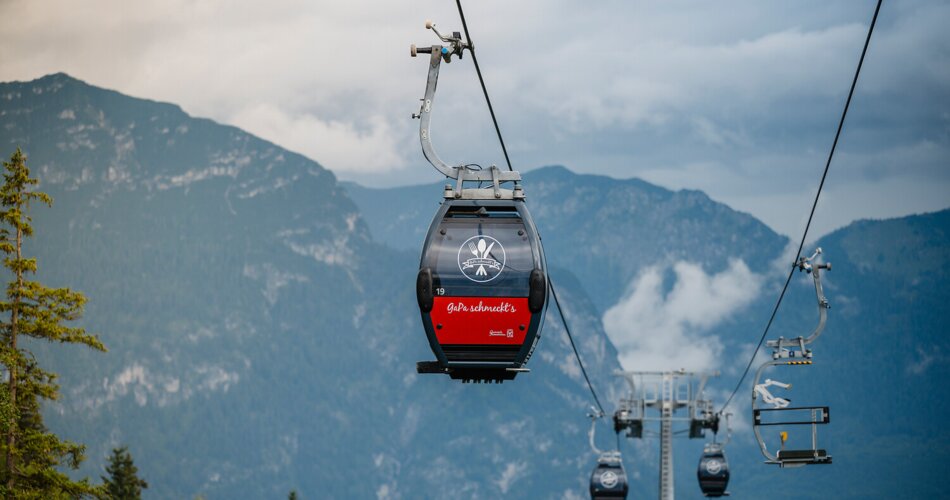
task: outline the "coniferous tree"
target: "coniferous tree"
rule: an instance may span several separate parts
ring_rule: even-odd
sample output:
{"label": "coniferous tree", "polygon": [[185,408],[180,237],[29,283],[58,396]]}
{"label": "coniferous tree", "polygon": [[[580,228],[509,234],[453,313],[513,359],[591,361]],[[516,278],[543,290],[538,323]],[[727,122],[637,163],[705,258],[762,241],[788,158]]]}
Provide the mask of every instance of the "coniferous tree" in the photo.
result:
{"label": "coniferous tree", "polygon": [[27,214],[32,201],[39,201],[51,207],[52,199],[44,193],[31,190],[39,182],[31,176],[19,147],[9,161],[4,163],[3,184],[0,188],[0,251],[4,254],[3,265],[9,274],[4,300],[0,300],[0,358],[5,370],[6,384],[0,384],[0,427],[3,437],[0,447],[0,494],[6,498],[71,498],[102,495],[102,488],[91,484],[87,478],[76,482],[55,468],[64,465],[76,470],[84,459],[85,446],[61,439],[44,426],[40,409],[41,400],[54,400],[59,396],[56,375],[39,367],[33,355],[17,342],[23,337],[63,343],[79,343],[104,352],[105,348],[95,335],[88,334],[81,328],[67,326],[63,323],[80,318],[86,298],[82,294],[66,288],[50,288],[30,279],[37,271],[37,259],[26,257],[23,252],[23,241],[33,234],[32,220]]}
{"label": "coniferous tree", "polygon": [[148,488],[147,482],[137,476],[138,470],[134,463],[131,455],[126,447],[114,448],[109,459],[109,463],[106,470],[110,477],[102,476],[108,497],[115,500],[139,500],[141,496],[141,491]]}

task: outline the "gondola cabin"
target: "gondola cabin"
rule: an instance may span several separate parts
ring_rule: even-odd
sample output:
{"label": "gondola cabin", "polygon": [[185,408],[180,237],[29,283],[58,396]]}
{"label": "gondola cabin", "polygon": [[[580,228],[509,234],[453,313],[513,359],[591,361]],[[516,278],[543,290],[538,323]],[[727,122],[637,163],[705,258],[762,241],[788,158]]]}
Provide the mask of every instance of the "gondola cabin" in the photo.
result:
{"label": "gondola cabin", "polygon": [[589,488],[591,499],[595,500],[600,499],[626,499],[628,493],[629,487],[627,479],[619,453],[613,452],[607,452],[598,458],[598,464],[593,471],[591,475]]}
{"label": "gondola cabin", "polygon": [[726,491],[730,475],[729,466],[721,446],[716,443],[709,443],[704,447],[704,451],[699,463],[697,474],[702,493],[707,497],[720,497],[728,494]]}
{"label": "gondola cabin", "polygon": [[456,379],[482,381],[510,380],[523,370],[538,340],[546,307],[548,290],[545,261],[538,233],[522,199],[497,200],[447,199],[443,202],[430,227],[423,247],[416,289],[423,324],[436,361],[418,363],[419,373],[445,373]]}

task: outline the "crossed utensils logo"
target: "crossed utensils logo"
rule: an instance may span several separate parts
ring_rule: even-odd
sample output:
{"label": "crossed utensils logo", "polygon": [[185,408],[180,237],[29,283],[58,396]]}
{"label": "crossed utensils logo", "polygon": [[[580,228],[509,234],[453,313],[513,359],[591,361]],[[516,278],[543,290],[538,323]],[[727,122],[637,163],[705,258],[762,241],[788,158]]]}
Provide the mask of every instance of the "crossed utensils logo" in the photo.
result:
{"label": "crossed utensils logo", "polygon": [[613,471],[607,470],[602,473],[600,477],[600,481],[603,487],[608,489],[613,488],[618,484],[619,480],[619,476]]}
{"label": "crossed utensils logo", "polygon": [[[506,258],[505,250],[499,241],[490,236],[476,235],[465,241],[460,247],[458,255],[458,262],[461,272],[468,278],[473,281],[482,283],[491,281],[501,274],[505,264]],[[500,255],[501,261],[497,259]]]}

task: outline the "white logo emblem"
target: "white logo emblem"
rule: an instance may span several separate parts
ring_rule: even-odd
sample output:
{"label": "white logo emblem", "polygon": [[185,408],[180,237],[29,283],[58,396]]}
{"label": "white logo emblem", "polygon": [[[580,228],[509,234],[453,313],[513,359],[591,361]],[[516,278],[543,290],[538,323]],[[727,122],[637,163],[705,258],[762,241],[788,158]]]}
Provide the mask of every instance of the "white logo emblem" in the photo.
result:
{"label": "white logo emblem", "polygon": [[714,475],[718,474],[722,469],[722,465],[720,461],[716,459],[708,460],[705,467],[708,473]]}
{"label": "white logo emblem", "polygon": [[600,481],[603,487],[608,489],[613,488],[618,484],[619,478],[617,474],[610,470],[607,470],[600,475]]}
{"label": "white logo emblem", "polygon": [[506,254],[504,248],[495,238],[488,236],[476,235],[465,241],[461,246],[458,253],[458,263],[460,271],[470,280],[481,283],[489,282],[501,274],[506,262]]}

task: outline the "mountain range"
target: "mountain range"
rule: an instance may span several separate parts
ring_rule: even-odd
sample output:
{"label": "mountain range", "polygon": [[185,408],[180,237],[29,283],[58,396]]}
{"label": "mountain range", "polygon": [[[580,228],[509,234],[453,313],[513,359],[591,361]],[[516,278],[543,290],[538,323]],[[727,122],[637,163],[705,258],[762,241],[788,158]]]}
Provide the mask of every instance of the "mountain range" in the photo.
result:
{"label": "mountain range", "polygon": [[[56,73],[30,82],[0,83],[0,143],[10,152],[20,146],[55,206],[32,209],[37,233],[27,249],[38,257],[40,282],[82,290],[90,299],[82,325],[100,335],[110,351],[105,354],[42,344],[32,346],[41,362],[61,374],[63,398],[46,406],[47,424],[64,436],[87,444],[89,459],[79,474],[99,477],[110,447],[127,444],[154,498],[274,498],[294,489],[304,498],[583,498],[594,459],[587,444],[589,393],[555,309],[551,307],[530,372],[502,385],[463,385],[443,377],[415,374],[415,361],[431,359],[412,292],[420,244],[441,197],[441,184],[375,190],[341,182],[318,163],[233,127],[190,116],[175,105],[134,98]],[[817,241],[835,267],[824,278],[832,309],[826,334],[816,346],[816,365],[796,376],[793,393],[832,405],[832,423],[821,431],[835,465],[783,471],[762,464],[748,428],[748,386],[736,396],[735,434],[727,450],[733,470],[734,497],[940,497],[940,475],[949,444],[941,432],[942,382],[948,371],[947,273],[950,268],[950,211],[882,221],[859,221]],[[688,324],[688,339],[717,339],[709,358],[722,375],[711,383],[710,394],[719,401],[731,390],[760,333],[792,258],[783,256],[789,242],[750,215],[737,212],[698,191],[672,191],[638,180],[576,174],[563,167],[544,167],[524,175],[528,201],[543,239],[553,280],[587,370],[609,413],[625,390],[615,373],[632,350],[605,318],[632,304],[650,269],[659,273],[659,302],[672,301],[689,268],[706,277],[750,276],[749,297],[709,314],[717,319]],[[774,327],[774,335],[797,336],[815,322],[814,294],[805,276],[795,281]],[[621,445],[632,481],[631,498],[656,494],[655,441],[632,441]],[[677,492],[686,498],[699,496],[694,474],[700,442],[677,442]],[[598,444],[608,448],[614,441],[607,425],[598,425]]]}

